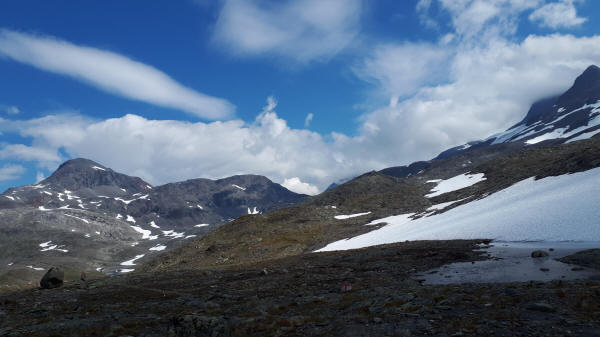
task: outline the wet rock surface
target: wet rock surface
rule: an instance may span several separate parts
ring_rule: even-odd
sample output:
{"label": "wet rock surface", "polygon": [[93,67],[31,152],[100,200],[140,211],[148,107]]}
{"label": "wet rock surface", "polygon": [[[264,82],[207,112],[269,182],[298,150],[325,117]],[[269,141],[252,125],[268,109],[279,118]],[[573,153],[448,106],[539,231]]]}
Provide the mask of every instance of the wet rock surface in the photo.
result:
{"label": "wet rock surface", "polygon": [[572,264],[591,268],[600,269],[600,249],[590,249],[586,250],[558,259],[558,261],[565,263]]}
{"label": "wet rock surface", "polygon": [[[485,336],[594,336],[600,329],[600,281],[515,282],[502,284],[479,283],[424,286],[409,276],[452,262],[479,260],[486,257],[472,250],[478,248],[478,241],[421,241],[366,248],[360,250],[302,255],[253,264],[197,270],[134,274],[88,281],[86,288],[77,283],[67,283],[61,288],[43,291],[33,289],[0,296],[0,336],[40,336],[59,335],[82,336],[248,336]],[[350,291],[341,291],[342,284],[352,284]]]}

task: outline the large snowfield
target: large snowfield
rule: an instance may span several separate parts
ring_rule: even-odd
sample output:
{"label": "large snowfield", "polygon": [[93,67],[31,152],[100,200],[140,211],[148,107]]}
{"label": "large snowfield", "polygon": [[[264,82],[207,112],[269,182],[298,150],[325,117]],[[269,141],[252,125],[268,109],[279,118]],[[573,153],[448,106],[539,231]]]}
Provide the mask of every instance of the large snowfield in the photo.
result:
{"label": "large snowfield", "polygon": [[352,238],[331,243],[318,251],[344,250],[409,240],[434,240],[488,238],[503,241],[600,241],[600,167],[589,171],[540,179],[528,178],[485,198],[461,205],[444,213],[412,220],[412,214],[393,216],[371,222],[371,224],[384,222],[389,224],[380,229]]}

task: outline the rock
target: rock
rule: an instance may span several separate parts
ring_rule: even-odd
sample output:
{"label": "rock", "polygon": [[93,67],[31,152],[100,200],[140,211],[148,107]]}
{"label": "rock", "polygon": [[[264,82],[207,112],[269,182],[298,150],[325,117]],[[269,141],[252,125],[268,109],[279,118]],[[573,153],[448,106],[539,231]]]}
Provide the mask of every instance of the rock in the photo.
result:
{"label": "rock", "polygon": [[574,267],[570,270],[573,271],[582,271],[585,269],[581,267]]}
{"label": "rock", "polygon": [[549,256],[549,253],[545,251],[540,250],[536,250],[531,253],[531,257],[534,258],[538,258],[545,257]]}
{"label": "rock", "polygon": [[548,268],[540,268],[540,271],[547,272],[551,269]]}
{"label": "rock", "polygon": [[226,337],[230,336],[230,329],[226,320],[221,317],[214,317],[194,315],[186,315],[182,317],[178,317],[173,319],[167,336],[172,337]]}
{"label": "rock", "polygon": [[43,289],[50,289],[57,288],[62,286],[64,281],[64,272],[57,267],[51,267],[43,277],[40,282],[40,287]]}
{"label": "rock", "polygon": [[543,302],[536,302],[538,303],[533,303],[526,307],[529,310],[544,312],[555,312],[556,310],[554,307],[547,303]]}

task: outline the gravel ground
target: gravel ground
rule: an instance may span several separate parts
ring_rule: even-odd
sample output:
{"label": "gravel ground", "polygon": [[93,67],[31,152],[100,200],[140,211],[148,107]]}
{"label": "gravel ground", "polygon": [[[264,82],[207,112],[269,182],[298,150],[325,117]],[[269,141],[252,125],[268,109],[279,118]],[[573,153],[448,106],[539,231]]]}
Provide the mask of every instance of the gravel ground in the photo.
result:
{"label": "gravel ground", "polygon": [[[482,240],[460,241],[408,242],[349,251],[301,255],[249,265],[230,266],[226,268],[155,273],[143,273],[99,279],[83,283],[68,283],[62,288],[50,290],[31,289],[0,295],[0,336],[264,336],[569,336],[600,336],[600,281],[565,281],[423,286],[409,276],[450,262],[479,260],[486,257],[478,248]],[[342,290],[344,284],[350,285],[352,289]]]}

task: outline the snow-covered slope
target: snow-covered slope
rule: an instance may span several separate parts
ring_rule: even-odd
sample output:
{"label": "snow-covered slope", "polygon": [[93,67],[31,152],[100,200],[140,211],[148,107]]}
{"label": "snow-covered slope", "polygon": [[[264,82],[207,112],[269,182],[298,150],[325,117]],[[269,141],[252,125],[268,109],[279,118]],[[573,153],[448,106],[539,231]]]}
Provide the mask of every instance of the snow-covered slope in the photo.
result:
{"label": "snow-covered slope", "polygon": [[367,224],[389,223],[384,227],[356,237],[331,243],[318,251],[342,250],[410,240],[489,238],[508,241],[540,240],[547,241],[600,241],[600,174],[600,167],[588,171],[540,179],[529,178],[484,198],[467,203],[440,214],[413,219],[414,214],[397,215],[373,221]]}

